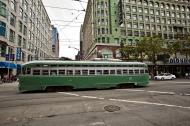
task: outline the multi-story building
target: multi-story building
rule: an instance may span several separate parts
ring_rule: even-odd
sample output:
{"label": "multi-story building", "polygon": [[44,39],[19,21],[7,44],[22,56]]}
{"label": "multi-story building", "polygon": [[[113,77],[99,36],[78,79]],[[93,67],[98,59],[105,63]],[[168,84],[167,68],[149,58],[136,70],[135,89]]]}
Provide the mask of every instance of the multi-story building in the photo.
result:
{"label": "multi-story building", "polygon": [[82,27],[81,34],[83,34],[82,47],[83,54],[85,59],[91,59],[95,57],[119,58],[120,56],[119,50],[121,42],[127,45],[135,46],[140,39],[145,36],[153,36],[158,35],[170,42],[175,41],[178,34],[186,34],[190,33],[190,0],[90,0],[88,2],[85,19]]}
{"label": "multi-story building", "polygon": [[51,33],[52,47],[52,49],[54,57],[59,58],[59,34],[57,28],[52,25],[51,28],[52,28]]}
{"label": "multi-story building", "polygon": [[51,34],[50,27],[51,29],[51,24],[50,20],[41,0],[0,0],[0,51],[1,55],[0,57],[1,61],[10,61],[14,63],[18,63],[21,64],[28,61],[33,60],[42,59],[48,57],[52,57],[53,55],[52,51]]}

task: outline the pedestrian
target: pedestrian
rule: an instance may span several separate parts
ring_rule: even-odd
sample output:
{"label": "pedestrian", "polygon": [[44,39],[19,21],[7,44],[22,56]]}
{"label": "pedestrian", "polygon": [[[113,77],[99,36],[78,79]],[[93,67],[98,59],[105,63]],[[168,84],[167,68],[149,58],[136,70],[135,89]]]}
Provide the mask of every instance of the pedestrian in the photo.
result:
{"label": "pedestrian", "polygon": [[187,73],[185,73],[185,78],[188,79],[189,74]]}
{"label": "pedestrian", "polygon": [[0,75],[0,84],[2,84],[2,75]]}

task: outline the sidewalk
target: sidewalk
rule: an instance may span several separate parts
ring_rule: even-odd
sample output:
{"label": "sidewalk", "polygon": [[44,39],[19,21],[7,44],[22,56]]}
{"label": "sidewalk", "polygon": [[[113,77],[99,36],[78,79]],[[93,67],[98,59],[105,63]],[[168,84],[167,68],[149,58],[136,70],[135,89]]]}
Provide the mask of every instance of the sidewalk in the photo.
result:
{"label": "sidewalk", "polygon": [[7,87],[14,86],[18,86],[19,82],[17,81],[15,81],[11,83],[0,83],[0,87]]}

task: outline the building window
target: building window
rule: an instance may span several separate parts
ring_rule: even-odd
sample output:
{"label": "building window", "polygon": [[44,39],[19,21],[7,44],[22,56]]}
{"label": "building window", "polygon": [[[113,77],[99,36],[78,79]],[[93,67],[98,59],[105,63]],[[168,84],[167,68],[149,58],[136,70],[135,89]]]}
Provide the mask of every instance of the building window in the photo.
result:
{"label": "building window", "polygon": [[138,12],[137,11],[136,7],[132,7],[132,11],[134,12]]}
{"label": "building window", "polygon": [[9,37],[9,41],[11,42],[15,42],[15,32],[11,29],[10,28]]}
{"label": "building window", "polygon": [[23,33],[22,32],[23,26],[21,21],[19,21],[19,32]]}
{"label": "building window", "polygon": [[128,30],[127,33],[128,36],[132,36],[132,31],[130,30]]}
{"label": "building window", "polygon": [[140,24],[139,28],[140,26],[140,29],[144,29],[144,24]]}
{"label": "building window", "polygon": [[144,0],[144,6],[148,6],[148,1]]}
{"label": "building window", "polygon": [[127,25],[128,28],[132,28],[132,23],[128,22]]}
{"label": "building window", "polygon": [[149,21],[149,16],[145,16],[145,21],[149,22],[147,21]]}
{"label": "building window", "polygon": [[152,14],[154,14],[154,10],[152,8],[150,11],[150,14],[154,15]]}
{"label": "building window", "polygon": [[165,16],[165,12],[163,11],[161,11],[161,16]]}
{"label": "building window", "polygon": [[146,26],[147,31],[148,30],[150,30],[150,25],[148,23]]}
{"label": "building window", "polygon": [[137,15],[133,15],[133,20],[137,20]]}
{"label": "building window", "polygon": [[0,16],[6,17],[6,4],[0,1]]}
{"label": "building window", "polygon": [[11,0],[11,4],[10,2],[11,6],[10,4],[11,8],[12,9],[16,12],[16,0]]}
{"label": "building window", "polygon": [[159,7],[159,3],[157,1],[155,4],[155,7]]}
{"label": "building window", "polygon": [[138,24],[136,23],[134,23],[133,26],[133,28],[138,28]]}
{"label": "building window", "polygon": [[10,17],[10,25],[14,26],[15,28],[16,20],[16,16],[14,16],[11,12]]}
{"label": "building window", "polygon": [[175,10],[175,5],[172,5],[171,8],[171,10]]}
{"label": "building window", "polygon": [[142,21],[143,20],[143,16],[141,15],[139,15],[139,20]]}
{"label": "building window", "polygon": [[161,3],[161,6],[159,7],[164,8],[164,3]]}
{"label": "building window", "polygon": [[148,14],[148,8],[145,8],[144,11],[145,14]]}
{"label": "building window", "polygon": [[21,48],[22,42],[22,38],[19,34],[18,37],[18,43],[17,41],[18,46],[20,46]]}
{"label": "building window", "polygon": [[159,16],[160,15],[160,11],[158,10],[156,10],[156,15]]}
{"label": "building window", "polygon": [[142,5],[142,0],[138,0],[137,4],[138,3],[140,5]]}
{"label": "building window", "polygon": [[166,9],[170,9],[170,5],[168,4],[166,4]]}
{"label": "building window", "polygon": [[23,10],[24,9],[20,8],[19,13],[20,18],[23,19]]}
{"label": "building window", "polygon": [[155,22],[155,18],[153,17],[151,17],[151,22]]}
{"label": "building window", "polygon": [[166,16],[170,17],[168,16],[170,16],[170,12],[166,12]]}
{"label": "building window", "polygon": [[27,12],[28,10],[28,4],[27,0],[24,0],[24,8]]}
{"label": "building window", "polygon": [[149,4],[150,7],[154,7],[152,6],[154,5],[152,1],[150,1]]}
{"label": "building window", "polygon": [[143,10],[140,6],[138,9],[139,14],[140,13],[144,12],[143,11]]}
{"label": "building window", "polygon": [[129,19],[131,19],[131,15],[130,14],[126,14],[126,18]]}
{"label": "building window", "polygon": [[172,12],[171,17],[175,17],[175,12]]}
{"label": "building window", "polygon": [[27,33],[27,28],[24,24],[24,28],[23,33],[26,37]]}
{"label": "building window", "polygon": [[26,13],[24,13],[24,17],[23,21],[27,24],[28,17]]}
{"label": "building window", "polygon": [[4,36],[5,38],[6,34],[6,23],[5,23],[1,21],[0,22],[0,36]]}

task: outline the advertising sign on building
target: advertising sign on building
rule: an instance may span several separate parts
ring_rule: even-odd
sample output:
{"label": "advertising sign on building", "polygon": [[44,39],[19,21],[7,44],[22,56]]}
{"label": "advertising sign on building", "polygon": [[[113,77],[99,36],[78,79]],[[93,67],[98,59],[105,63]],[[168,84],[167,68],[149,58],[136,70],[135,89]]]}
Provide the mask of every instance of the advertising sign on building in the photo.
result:
{"label": "advertising sign on building", "polygon": [[22,53],[21,48],[17,48],[16,53],[16,59],[17,61],[21,61],[21,51]]}
{"label": "advertising sign on building", "polygon": [[190,59],[182,58],[170,58],[169,61],[170,64],[190,64]]}

